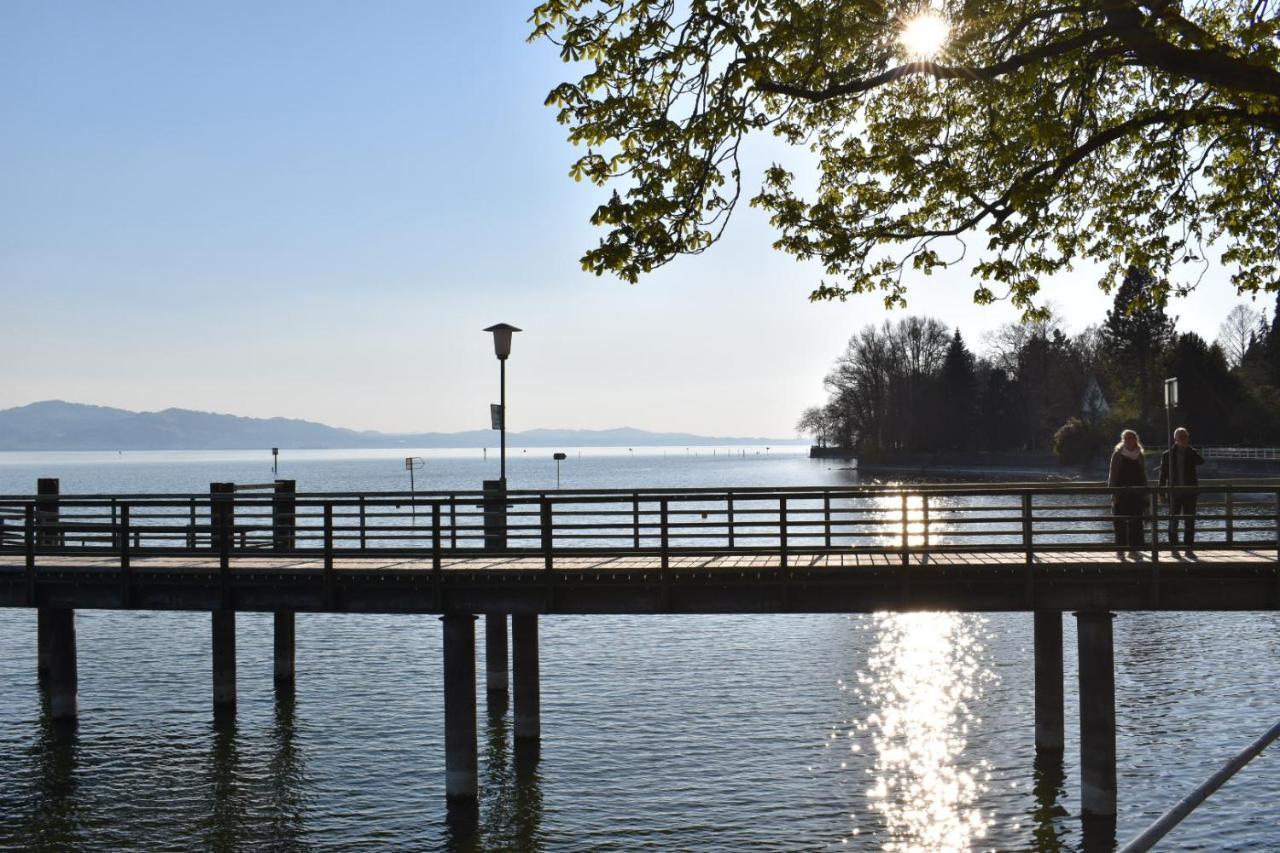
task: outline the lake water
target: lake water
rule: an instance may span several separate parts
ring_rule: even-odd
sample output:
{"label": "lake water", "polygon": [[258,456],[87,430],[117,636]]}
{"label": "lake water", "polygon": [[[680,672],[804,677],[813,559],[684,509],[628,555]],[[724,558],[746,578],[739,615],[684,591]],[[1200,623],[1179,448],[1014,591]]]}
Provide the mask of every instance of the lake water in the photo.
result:
{"label": "lake water", "polygon": [[[52,726],[45,715],[36,679],[34,611],[0,609],[0,849],[71,850],[447,850],[1072,850],[1080,848],[1074,619],[1064,617],[1068,744],[1063,759],[1037,765],[1033,744],[1031,615],[921,614],[728,616],[544,617],[540,620],[543,741],[532,772],[515,772],[509,709],[488,709],[479,693],[481,801],[478,835],[451,830],[445,811],[441,629],[434,616],[298,615],[295,695],[277,697],[271,681],[271,616],[242,613],[238,619],[239,706],[234,727],[214,727],[211,710],[209,620],[206,614],[82,611],[77,614],[81,717],[73,731]],[[1114,620],[1121,841],[1133,835],[1280,718],[1280,614],[1125,614]],[[565,488],[820,485],[856,483],[856,475],[830,460],[809,460],[796,448],[590,449],[570,450],[560,472]],[[272,478],[269,454],[229,453],[0,454],[0,494],[31,493],[36,477],[59,476],[64,493],[135,491],[205,492],[212,481],[260,482]],[[1280,747],[1271,747],[1202,806],[1167,839],[1167,849],[1280,850]],[[405,451],[283,453],[279,476],[297,479],[299,490],[406,490]],[[423,450],[418,489],[472,489],[498,473],[494,452]],[[554,488],[556,473],[550,450],[509,451],[508,478],[512,488]],[[482,628],[478,626],[478,672],[484,672]]]}

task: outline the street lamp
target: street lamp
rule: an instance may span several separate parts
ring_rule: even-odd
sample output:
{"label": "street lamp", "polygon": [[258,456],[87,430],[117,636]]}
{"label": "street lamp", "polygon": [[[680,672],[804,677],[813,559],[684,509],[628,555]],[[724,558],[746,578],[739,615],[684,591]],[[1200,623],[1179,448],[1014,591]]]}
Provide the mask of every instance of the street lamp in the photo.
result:
{"label": "street lamp", "polygon": [[553,454],[553,458],[556,463],[556,475],[557,473],[556,488],[560,489],[560,463],[568,458],[564,452],[557,452]]}
{"label": "street lamp", "polygon": [[505,362],[510,353],[512,334],[522,330],[506,323],[499,323],[483,330],[492,333],[493,337],[495,354],[500,363],[500,402],[496,410],[491,412],[494,423],[493,428],[500,430],[500,479],[505,486]]}
{"label": "street lamp", "polygon": [[1172,446],[1171,409],[1179,407],[1178,378],[1169,378],[1164,380],[1164,399],[1166,411],[1166,439],[1168,448]]}

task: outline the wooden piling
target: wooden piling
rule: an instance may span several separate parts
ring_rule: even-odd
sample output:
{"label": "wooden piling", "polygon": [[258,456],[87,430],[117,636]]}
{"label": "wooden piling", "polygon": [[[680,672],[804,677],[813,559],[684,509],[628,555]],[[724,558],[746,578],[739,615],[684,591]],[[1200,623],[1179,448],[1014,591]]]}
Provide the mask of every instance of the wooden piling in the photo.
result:
{"label": "wooden piling", "polygon": [[540,737],[540,702],[538,628],[538,615],[531,613],[512,613],[512,636],[514,667],[514,735],[517,741],[538,741]]}
{"label": "wooden piling", "polygon": [[234,611],[226,610],[211,611],[213,699],[215,712],[234,709],[236,702],[236,615]]}
{"label": "wooden piling", "polygon": [[55,720],[75,720],[78,715],[78,679],[75,622],[75,611],[67,608],[45,608],[44,614],[48,636],[48,668],[47,679],[51,717]]}
{"label": "wooden piling", "polygon": [[1035,743],[1037,750],[1061,752],[1064,748],[1064,693],[1062,613],[1058,611],[1034,611],[1034,665]]}
{"label": "wooden piling", "polygon": [[476,719],[475,616],[471,614],[447,614],[441,617],[443,632],[446,777],[446,799],[456,802],[476,802],[478,798],[477,724]]}
{"label": "wooden piling", "polygon": [[504,694],[508,692],[509,670],[507,614],[502,613],[490,613],[485,615],[486,682],[487,692]]}
{"label": "wooden piling", "polygon": [[1081,769],[1081,802],[1083,815],[1087,817],[1110,818],[1117,815],[1116,747],[1114,686],[1113,614],[1105,611],[1081,611],[1076,614],[1078,639]]}
{"label": "wooden piling", "polygon": [[283,683],[290,684],[294,681],[296,672],[295,655],[295,614],[291,611],[276,611],[274,615],[273,670],[273,678],[277,685]]}

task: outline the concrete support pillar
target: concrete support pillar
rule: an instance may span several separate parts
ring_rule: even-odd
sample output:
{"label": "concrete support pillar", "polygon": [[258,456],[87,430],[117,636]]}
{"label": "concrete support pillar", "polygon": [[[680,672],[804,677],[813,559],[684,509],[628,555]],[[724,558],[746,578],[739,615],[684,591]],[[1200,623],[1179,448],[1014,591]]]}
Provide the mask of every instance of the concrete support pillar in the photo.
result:
{"label": "concrete support pillar", "polygon": [[78,715],[78,683],[75,617],[74,609],[48,608],[43,610],[48,634],[48,659],[49,665],[47,678],[51,718],[55,720],[75,720]]}
{"label": "concrete support pillar", "polygon": [[508,631],[506,614],[493,613],[485,615],[486,680],[487,692],[492,693],[507,693],[509,677],[508,658]]}
{"label": "concrete support pillar", "polygon": [[1034,616],[1034,637],[1035,743],[1037,750],[1061,752],[1064,748],[1064,693],[1062,613],[1058,611],[1035,611]]}
{"label": "concrete support pillar", "polygon": [[291,611],[275,611],[274,616],[274,653],[273,676],[277,683],[293,683],[295,676],[295,614]]}
{"label": "concrete support pillar", "polygon": [[215,712],[234,709],[236,702],[236,620],[234,611],[221,610],[212,612],[212,657],[213,699]]}
{"label": "concrete support pillar", "polygon": [[447,614],[442,616],[443,630],[446,778],[446,798],[454,802],[469,803],[478,801],[478,779],[475,644],[475,616],[470,614]]}
{"label": "concrete support pillar", "polygon": [[540,740],[540,699],[538,633],[538,618],[536,614],[512,614],[512,621],[514,696],[514,735],[517,740],[536,741]]}
{"label": "concrete support pillar", "polygon": [[1117,813],[1116,750],[1112,613],[1104,611],[1083,611],[1076,614],[1078,634],[1082,813],[1086,817],[1113,818]]}

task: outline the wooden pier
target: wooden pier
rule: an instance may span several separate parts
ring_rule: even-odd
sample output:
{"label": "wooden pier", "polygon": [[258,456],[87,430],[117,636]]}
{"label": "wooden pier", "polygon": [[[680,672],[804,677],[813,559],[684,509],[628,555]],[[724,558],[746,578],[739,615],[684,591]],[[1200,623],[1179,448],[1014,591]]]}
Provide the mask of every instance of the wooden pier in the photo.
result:
{"label": "wooden pier", "polygon": [[446,791],[457,804],[476,801],[475,621],[485,614],[489,692],[506,693],[510,642],[517,743],[536,744],[540,731],[537,617],[561,614],[849,613],[893,610],[1023,611],[1035,614],[1035,718],[1027,728],[1042,751],[1063,749],[1062,613],[1074,612],[1078,621],[1082,788],[1085,814],[1106,818],[1116,813],[1112,620],[1117,612],[1136,610],[1280,610],[1280,480],[1201,484],[1196,551],[1175,556],[1166,541],[1167,508],[1155,491],[1147,493],[1146,548],[1120,558],[1112,542],[1111,490],[1095,485],[1031,484],[773,489],[502,491],[498,482],[478,492],[298,494],[292,481],[253,485],[212,484],[208,495],[60,495],[57,480],[40,480],[35,496],[0,496],[0,606],[39,608],[36,662],[46,673],[53,717],[77,717],[75,609],[179,610],[209,612],[213,650],[212,699],[217,713],[235,713],[235,614],[243,610],[275,613],[274,675],[278,684],[292,685],[297,612],[434,613],[444,622]]}

